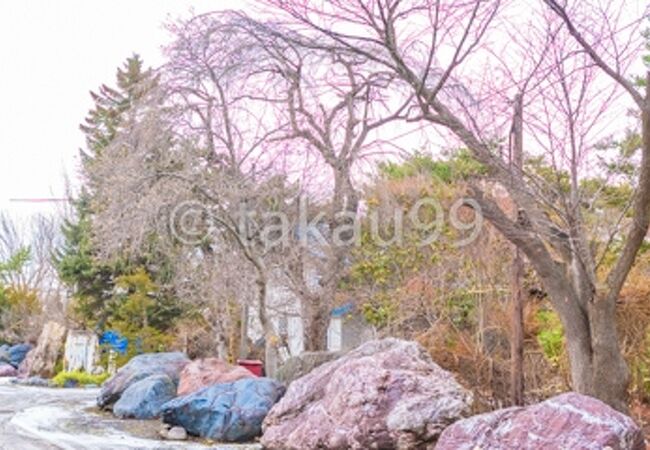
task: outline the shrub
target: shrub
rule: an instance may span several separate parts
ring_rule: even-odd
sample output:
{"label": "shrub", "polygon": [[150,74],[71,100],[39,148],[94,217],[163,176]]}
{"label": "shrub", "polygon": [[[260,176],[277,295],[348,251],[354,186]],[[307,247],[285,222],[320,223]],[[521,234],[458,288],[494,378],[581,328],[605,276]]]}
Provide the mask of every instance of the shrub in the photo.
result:
{"label": "shrub", "polygon": [[536,317],[540,324],[540,327],[537,336],[537,340],[546,358],[556,366],[559,362],[563,351],[564,335],[562,326],[558,315],[554,311],[542,309],[538,311]]}
{"label": "shrub", "polygon": [[104,373],[95,375],[82,371],[61,371],[52,380],[53,384],[59,387],[63,387],[68,381],[74,381],[76,384],[81,386],[86,385],[100,385],[109,377],[109,373]]}

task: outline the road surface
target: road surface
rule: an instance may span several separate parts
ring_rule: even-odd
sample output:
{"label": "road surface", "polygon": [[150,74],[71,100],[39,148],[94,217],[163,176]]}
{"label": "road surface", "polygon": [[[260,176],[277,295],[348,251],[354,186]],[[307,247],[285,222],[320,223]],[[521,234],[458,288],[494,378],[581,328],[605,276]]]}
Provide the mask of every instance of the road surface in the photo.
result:
{"label": "road surface", "polygon": [[157,440],[157,434],[161,427],[160,421],[119,420],[107,413],[101,412],[95,408],[95,399],[99,389],[65,389],[19,386],[10,384],[8,379],[0,379],[0,450],[45,450],[54,449],[73,450],[179,449],[202,450],[210,449],[229,450],[250,450],[262,448],[258,445],[209,445],[197,442],[176,442]]}

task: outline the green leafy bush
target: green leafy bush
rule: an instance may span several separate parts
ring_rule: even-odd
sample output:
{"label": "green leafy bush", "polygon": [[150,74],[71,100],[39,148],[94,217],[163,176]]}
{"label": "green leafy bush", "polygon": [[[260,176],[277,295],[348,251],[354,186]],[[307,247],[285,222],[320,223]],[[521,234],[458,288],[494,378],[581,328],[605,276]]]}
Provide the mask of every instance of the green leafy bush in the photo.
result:
{"label": "green leafy bush", "polygon": [[68,381],[75,381],[77,385],[83,386],[84,385],[100,385],[109,377],[109,373],[104,373],[95,375],[82,371],[61,371],[52,380],[53,384],[59,387],[63,387]]}
{"label": "green leafy bush", "polygon": [[539,310],[536,316],[540,326],[537,336],[537,340],[546,358],[556,366],[559,362],[563,351],[564,335],[563,329],[558,315],[554,312],[550,310]]}

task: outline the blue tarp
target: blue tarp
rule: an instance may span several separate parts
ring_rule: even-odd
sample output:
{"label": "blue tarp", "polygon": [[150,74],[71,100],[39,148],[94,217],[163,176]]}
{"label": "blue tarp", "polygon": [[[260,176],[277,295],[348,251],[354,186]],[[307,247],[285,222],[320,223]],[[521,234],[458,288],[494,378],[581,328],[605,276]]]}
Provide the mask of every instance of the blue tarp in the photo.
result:
{"label": "blue tarp", "polygon": [[112,330],[108,330],[101,334],[99,340],[99,345],[109,345],[112,349],[121,354],[126,354],[128,346],[128,340],[126,337],[122,337],[119,333]]}
{"label": "blue tarp", "polygon": [[331,310],[331,316],[334,317],[341,317],[353,312],[354,308],[354,306],[351,302],[346,304],[335,308]]}

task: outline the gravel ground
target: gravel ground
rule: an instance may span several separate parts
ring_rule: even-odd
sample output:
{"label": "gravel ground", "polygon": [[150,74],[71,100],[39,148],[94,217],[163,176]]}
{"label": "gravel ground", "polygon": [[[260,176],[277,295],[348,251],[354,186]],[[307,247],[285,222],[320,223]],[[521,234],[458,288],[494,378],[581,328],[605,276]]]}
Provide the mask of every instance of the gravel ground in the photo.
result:
{"label": "gravel ground", "polygon": [[93,406],[99,389],[64,389],[18,386],[10,384],[8,379],[0,379],[0,450],[62,449],[68,450],[87,449],[100,450],[145,449],[177,449],[204,450],[208,449],[231,450],[258,450],[262,447],[256,444],[246,445],[221,445],[202,443],[197,441],[179,442],[172,442],[157,440],[157,434],[161,426],[159,421],[119,420],[109,414],[101,412]]}

